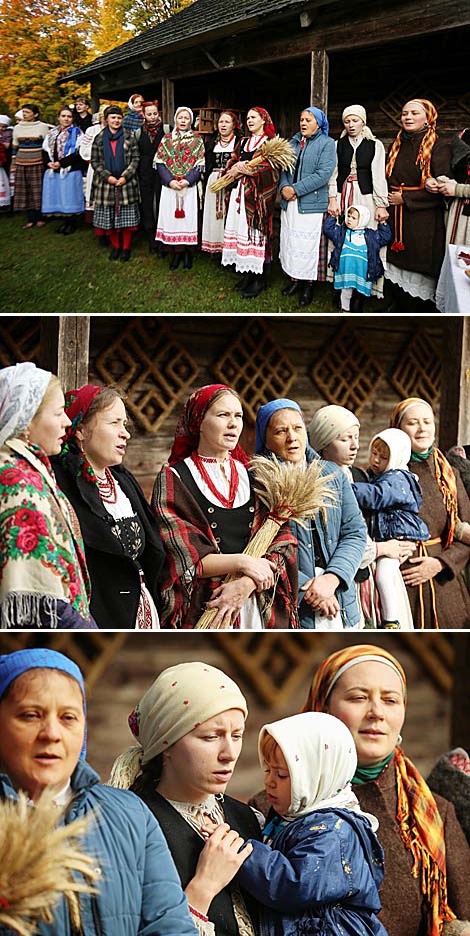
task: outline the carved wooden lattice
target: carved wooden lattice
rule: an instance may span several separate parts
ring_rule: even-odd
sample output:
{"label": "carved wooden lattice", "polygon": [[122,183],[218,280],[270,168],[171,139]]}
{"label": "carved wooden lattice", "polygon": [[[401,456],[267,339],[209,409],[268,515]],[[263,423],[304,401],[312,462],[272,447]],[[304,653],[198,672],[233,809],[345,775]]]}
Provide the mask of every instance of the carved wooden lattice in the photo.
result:
{"label": "carved wooden lattice", "polygon": [[259,319],[254,319],[247,324],[213,367],[214,373],[220,381],[233,387],[239,394],[243,402],[247,420],[255,422],[259,407],[274,397],[285,397],[296,376],[296,370],[272,336],[266,323]]}
{"label": "carved wooden lattice", "polygon": [[12,317],[5,327],[0,327],[0,366],[9,366],[16,363],[27,361],[38,362],[40,346],[40,328],[38,324],[28,325],[26,317]]}
{"label": "carved wooden lattice", "polygon": [[45,633],[25,632],[7,633],[4,631],[0,633],[0,653],[7,653],[23,649],[37,647],[46,647],[63,653],[73,659],[80,668],[84,676],[88,688],[91,689],[109,664],[122,647],[128,635],[124,633],[102,633],[94,631],[80,631],[77,635],[61,631]]}
{"label": "carved wooden lattice", "polygon": [[129,395],[126,405],[139,425],[154,435],[186,393],[198,375],[199,367],[189,353],[182,346],[181,341],[173,339],[169,330],[162,324],[154,324],[143,319],[133,320],[107,349],[96,359],[96,369],[105,383],[115,383],[124,388]]}
{"label": "carved wooden lattice", "polygon": [[401,114],[403,106],[407,101],[418,98],[430,100],[434,105],[438,112],[444,107],[447,102],[445,98],[437,91],[433,88],[424,88],[420,76],[416,75],[409,78],[388,95],[384,100],[379,103],[380,110],[388,116],[397,126],[401,127]]}
{"label": "carved wooden lattice", "polygon": [[384,372],[377,360],[371,356],[356,332],[345,325],[330,341],[319,359],[310,372],[310,376],[328,403],[342,405],[358,414],[370,398],[381,379]]}
{"label": "carved wooden lattice", "polygon": [[440,397],[442,370],[442,360],[435,348],[436,343],[428,332],[423,330],[416,333],[406,345],[394,366],[390,379],[390,383],[401,397],[406,398],[412,396],[420,397],[433,405],[439,402]]}

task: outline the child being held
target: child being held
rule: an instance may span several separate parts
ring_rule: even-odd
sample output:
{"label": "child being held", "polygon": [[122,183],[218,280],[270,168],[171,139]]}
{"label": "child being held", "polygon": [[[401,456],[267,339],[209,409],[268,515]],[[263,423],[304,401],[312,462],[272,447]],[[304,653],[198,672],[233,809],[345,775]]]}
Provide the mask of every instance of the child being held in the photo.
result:
{"label": "child being held", "polygon": [[[359,505],[366,517],[369,534],[374,541],[383,542],[392,539],[399,539],[418,542],[429,540],[429,529],[418,513],[422,503],[422,494],[418,479],[408,468],[411,455],[411,440],[403,430],[391,428],[378,433],[372,440],[369,449],[369,470],[370,482],[357,482],[352,484]],[[376,561],[375,581],[380,598],[382,615],[382,627],[386,629],[400,629],[400,604],[403,599],[403,591],[395,587],[396,576],[400,575],[399,560],[380,555]]]}
{"label": "child being held", "polygon": [[331,255],[329,265],[334,271],[334,288],[341,291],[341,310],[347,312],[362,312],[365,297],[370,297],[373,283],[384,275],[384,267],[380,255],[380,249],[392,240],[392,233],[389,225],[385,222],[379,223],[376,231],[368,226],[370,219],[370,210],[362,205],[352,205],[347,210],[343,224],[338,223],[334,217],[326,217],[323,228],[325,234],[335,245]]}
{"label": "child being held", "polygon": [[357,759],[353,737],[344,723],[327,713],[307,712],[264,725],[259,735],[259,758],[265,774],[265,788],[272,807],[269,813],[261,842],[250,840],[253,850],[237,873],[240,884],[255,897],[262,907],[261,931],[268,936],[292,936],[303,933],[331,936],[388,936],[376,915],[381,907],[378,892],[383,876],[383,852],[373,830],[378,824],[376,818],[363,813],[350,783],[356,769]]}

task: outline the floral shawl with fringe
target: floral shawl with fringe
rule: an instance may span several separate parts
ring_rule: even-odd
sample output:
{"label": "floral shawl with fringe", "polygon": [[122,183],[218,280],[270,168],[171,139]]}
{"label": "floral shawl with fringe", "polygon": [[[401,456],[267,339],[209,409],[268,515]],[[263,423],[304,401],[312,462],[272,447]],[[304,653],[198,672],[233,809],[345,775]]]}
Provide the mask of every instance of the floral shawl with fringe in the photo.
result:
{"label": "floral shawl with fringe", "polygon": [[[268,161],[264,160],[253,172],[253,174],[244,176],[244,187],[245,207],[249,234],[256,230],[261,232],[270,244],[272,237],[274,209],[277,195],[278,184],[280,177],[280,171],[272,167]],[[246,140],[244,138],[237,146],[233,156],[227,165],[227,169],[240,160],[240,155]],[[250,159],[254,159],[260,153],[255,149],[250,155]],[[227,191],[228,200],[233,186],[229,186]],[[234,184],[239,185],[239,179]]]}
{"label": "floral shawl with fringe", "polygon": [[[161,538],[165,549],[167,561],[166,577],[162,584],[162,605],[161,624],[167,628],[192,628],[200,617],[206,601],[210,600],[211,592],[222,582],[221,578],[202,579],[197,576],[197,565],[205,556],[220,551],[217,542],[203,512],[190,492],[172,469],[166,465],[157,477],[152,498],[152,505],[159,521]],[[266,554],[276,565],[277,582],[274,593],[271,589],[257,597],[261,615],[265,629],[298,628],[297,601],[298,582],[296,556],[297,542],[286,523],[281,529]],[[267,511],[256,497],[254,519],[251,536],[255,534],[261,525]]]}
{"label": "floral shawl with fringe", "polygon": [[19,616],[34,623],[37,619],[40,598],[48,599],[52,627],[57,625],[57,614],[54,610],[58,600],[67,601],[84,619],[89,619],[89,582],[81,539],[78,532],[78,523],[65,496],[56,485],[48,458],[38,446],[28,446],[19,439],[9,439],[0,450],[0,614],[1,626],[6,627]]}

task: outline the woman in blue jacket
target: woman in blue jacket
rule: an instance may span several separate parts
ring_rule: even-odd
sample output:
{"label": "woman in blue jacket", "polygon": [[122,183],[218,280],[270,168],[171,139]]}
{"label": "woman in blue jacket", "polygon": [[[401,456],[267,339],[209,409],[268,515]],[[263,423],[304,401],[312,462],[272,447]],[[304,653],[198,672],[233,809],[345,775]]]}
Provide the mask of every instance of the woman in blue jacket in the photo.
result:
{"label": "woman in blue jacket", "polygon": [[[335,495],[335,503],[326,514],[308,522],[306,526],[291,522],[291,528],[298,541],[299,594],[298,599],[300,624],[302,628],[328,630],[348,629],[358,626],[361,619],[356,597],[354,578],[363,557],[366,543],[366,527],[347,477],[332,462],[323,462],[325,475],[331,475],[330,485]],[[320,457],[308,444],[306,428],[300,407],[296,402],[288,399],[276,399],[262,406],[258,412],[256,422],[256,454],[273,455],[282,460],[305,465]]]}
{"label": "woman in blue jacket", "polygon": [[299,291],[299,303],[302,307],[310,305],[313,297],[314,283],[317,279],[323,216],[328,206],[328,183],[336,162],[335,141],[328,136],[329,128],[328,121],[323,111],[315,107],[308,107],[300,113],[300,130],[289,142],[296,154],[297,159],[293,169],[282,173],[279,186],[281,197],[281,210],[280,262],[285,273],[290,277],[290,282],[282,292],[289,297]]}
{"label": "woman in blue jacket", "polygon": [[[158,824],[141,800],[133,794],[100,785],[98,776],[85,760],[85,698],[82,672],[74,662],[57,651],[39,648],[17,651],[0,657],[0,718],[2,725],[0,740],[0,800],[15,800],[20,789],[27,794],[32,807],[46,788],[54,794],[54,803],[62,809],[63,822],[67,824],[78,818],[89,817],[91,821],[82,843],[83,849],[97,861],[97,894],[80,894],[81,936],[192,936],[196,934],[172,859]],[[61,896],[55,908],[52,923],[40,922],[36,931],[43,936],[70,936],[78,931],[72,926],[67,899]]]}

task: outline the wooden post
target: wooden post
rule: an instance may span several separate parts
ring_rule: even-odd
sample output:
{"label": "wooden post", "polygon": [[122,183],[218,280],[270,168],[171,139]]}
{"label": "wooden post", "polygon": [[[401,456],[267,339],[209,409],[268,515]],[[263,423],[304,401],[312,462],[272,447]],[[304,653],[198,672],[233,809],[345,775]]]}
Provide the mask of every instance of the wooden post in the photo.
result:
{"label": "wooden post", "polygon": [[100,96],[98,91],[96,89],[95,84],[93,81],[90,83],[91,93],[91,105],[93,113],[97,113],[99,109],[100,103]]}
{"label": "wooden post", "polygon": [[175,108],[174,95],[174,83],[171,79],[163,78],[162,81],[162,119],[164,124],[173,125],[173,120]]}
{"label": "wooden post", "polygon": [[470,636],[466,634],[453,634],[453,643],[455,655],[454,670],[454,680],[452,708],[451,746],[461,746],[470,752],[470,722],[468,716],[470,705],[470,682],[469,678],[470,664]]}
{"label": "wooden post", "polygon": [[445,354],[443,358],[443,385],[441,394],[440,417],[439,446],[443,451],[456,444],[470,444],[470,327],[466,316],[450,316],[445,324],[447,325],[444,341],[446,341]]}
{"label": "wooden post", "polygon": [[328,89],[329,67],[329,60],[328,55],[325,49],[319,49],[311,52],[311,88],[310,97],[311,105],[318,107],[326,113],[328,106]]}
{"label": "wooden post", "polygon": [[40,365],[58,376],[65,391],[88,383],[90,316],[46,316],[41,319],[40,354]]}

